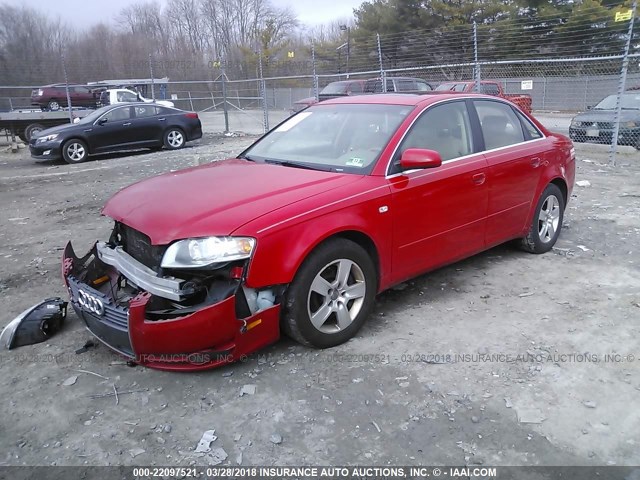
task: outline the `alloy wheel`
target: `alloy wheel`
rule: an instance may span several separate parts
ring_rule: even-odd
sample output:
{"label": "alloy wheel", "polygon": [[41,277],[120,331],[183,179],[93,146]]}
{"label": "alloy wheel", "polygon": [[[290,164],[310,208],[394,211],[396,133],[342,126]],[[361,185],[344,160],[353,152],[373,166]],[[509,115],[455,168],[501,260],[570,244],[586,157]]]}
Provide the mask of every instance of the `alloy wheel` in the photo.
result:
{"label": "alloy wheel", "polygon": [[79,143],[73,142],[67,146],[67,153],[69,158],[74,161],[80,161],[86,156],[86,151],[83,145]]}
{"label": "alloy wheel", "polygon": [[550,195],[543,202],[538,218],[538,235],[541,242],[546,243],[550,242],[554,237],[557,230],[558,230],[560,217],[560,204],[555,195]]}
{"label": "alloy wheel", "polygon": [[176,130],[173,130],[169,132],[167,136],[167,140],[169,144],[172,148],[177,148],[181,147],[184,142],[184,137],[181,132],[180,132]]}
{"label": "alloy wheel", "polygon": [[329,334],[342,331],[351,325],[362,308],[366,292],[366,283],[365,276],[360,266],[351,260],[345,259],[337,259],[323,267],[313,280],[310,287],[307,300],[307,309],[310,321],[317,330]]}

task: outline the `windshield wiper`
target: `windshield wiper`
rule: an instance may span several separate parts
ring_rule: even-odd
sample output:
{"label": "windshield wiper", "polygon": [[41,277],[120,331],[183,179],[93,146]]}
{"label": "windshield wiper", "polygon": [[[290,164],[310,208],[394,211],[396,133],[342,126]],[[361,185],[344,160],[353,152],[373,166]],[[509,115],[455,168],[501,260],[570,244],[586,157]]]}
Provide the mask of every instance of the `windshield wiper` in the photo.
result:
{"label": "windshield wiper", "polygon": [[265,163],[297,168],[324,171],[331,171],[334,170],[330,167],[315,165],[304,164],[290,161],[282,160],[264,159]]}
{"label": "windshield wiper", "polygon": [[254,158],[248,155],[240,155],[236,158],[240,159],[244,159],[252,162],[256,162],[257,160]]}

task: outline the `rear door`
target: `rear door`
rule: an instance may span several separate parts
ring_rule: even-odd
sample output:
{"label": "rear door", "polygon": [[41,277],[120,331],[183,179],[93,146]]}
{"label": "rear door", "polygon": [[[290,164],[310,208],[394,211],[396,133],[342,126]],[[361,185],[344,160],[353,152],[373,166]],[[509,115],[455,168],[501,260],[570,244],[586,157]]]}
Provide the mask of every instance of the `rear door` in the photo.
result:
{"label": "rear door", "polygon": [[134,115],[132,119],[130,128],[131,132],[132,144],[137,144],[141,146],[146,145],[157,145],[162,138],[162,132],[165,122],[159,121],[159,117],[158,113],[159,107],[148,104],[140,104],[132,107]]}
{"label": "rear door", "polygon": [[[394,222],[393,279],[399,281],[444,264],[463,258],[484,248],[484,234],[488,197],[486,160],[476,144],[466,100],[455,100],[434,105],[425,110],[413,124],[397,150],[388,177],[392,195],[392,203],[390,207]],[[409,148],[423,148],[438,151],[443,159],[443,166],[433,169],[400,172],[396,166],[403,151]]]}
{"label": "rear door", "polygon": [[543,136],[536,127],[512,107],[504,102],[488,100],[473,100],[482,135],[489,174],[488,178],[489,192],[486,239],[487,246],[495,245],[516,237],[522,232],[529,212],[534,201],[534,197],[541,175],[543,165],[547,162],[552,149],[552,142]]}

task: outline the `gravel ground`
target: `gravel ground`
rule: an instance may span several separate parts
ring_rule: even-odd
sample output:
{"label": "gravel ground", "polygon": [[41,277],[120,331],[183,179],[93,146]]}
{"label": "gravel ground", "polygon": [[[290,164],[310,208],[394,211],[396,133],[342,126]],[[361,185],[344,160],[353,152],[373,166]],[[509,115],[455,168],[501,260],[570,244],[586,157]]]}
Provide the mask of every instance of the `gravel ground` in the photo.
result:
{"label": "gravel ground", "polygon": [[[640,153],[620,154],[617,168],[607,166],[606,150],[577,144],[578,180],[589,180],[590,186],[576,187],[566,214],[564,229],[554,251],[538,257],[505,245],[423,276],[380,295],[374,313],[356,339],[326,352],[307,349],[285,338],[244,362],[197,374],[178,374],[127,366],[120,357],[101,346],[79,355],[73,353],[91,337],[71,310],[64,330],[45,344],[0,351],[0,465],[215,465],[386,464],[583,465],[638,465],[640,461],[639,359],[640,277]],[[78,252],[107,237],[112,224],[98,215],[105,200],[122,187],[148,176],[238,154],[254,137],[225,137],[208,135],[182,151],[106,155],[86,164],[34,163],[25,150],[18,154],[0,153],[0,291],[3,298],[0,327],[40,299],[65,294],[59,272],[61,249],[72,238]],[[195,454],[195,449],[205,430],[216,430],[211,453]],[[240,395],[246,385],[255,385],[255,393]],[[117,400],[112,394],[115,385],[120,393]]]}

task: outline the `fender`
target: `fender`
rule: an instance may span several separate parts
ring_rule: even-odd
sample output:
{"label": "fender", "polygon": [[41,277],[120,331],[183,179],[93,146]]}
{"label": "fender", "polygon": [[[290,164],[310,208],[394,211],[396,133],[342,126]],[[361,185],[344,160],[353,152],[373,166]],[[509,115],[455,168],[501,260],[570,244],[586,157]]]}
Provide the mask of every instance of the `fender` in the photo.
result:
{"label": "fender", "polygon": [[568,203],[572,192],[575,179],[575,156],[570,152],[573,147],[571,143],[563,142],[564,138],[559,138],[555,144],[556,148],[560,148],[560,152],[556,153],[556,158],[549,158],[549,164],[543,171],[540,177],[539,183],[536,189],[536,193],[532,202],[530,211],[526,219],[522,232],[523,236],[527,235],[530,229],[537,204],[542,193],[547,185],[557,180],[561,180],[566,187],[567,195],[565,201],[565,208]]}
{"label": "fender", "polygon": [[301,265],[314,248],[330,237],[342,234],[346,235],[361,234],[369,238],[377,251],[379,264],[379,289],[389,284],[391,271],[392,217],[387,213],[382,214],[378,212],[378,202],[368,201],[347,208],[336,210],[305,219],[299,223],[278,230],[258,238],[256,251],[250,263],[246,283],[252,289],[271,285],[291,283]]}

